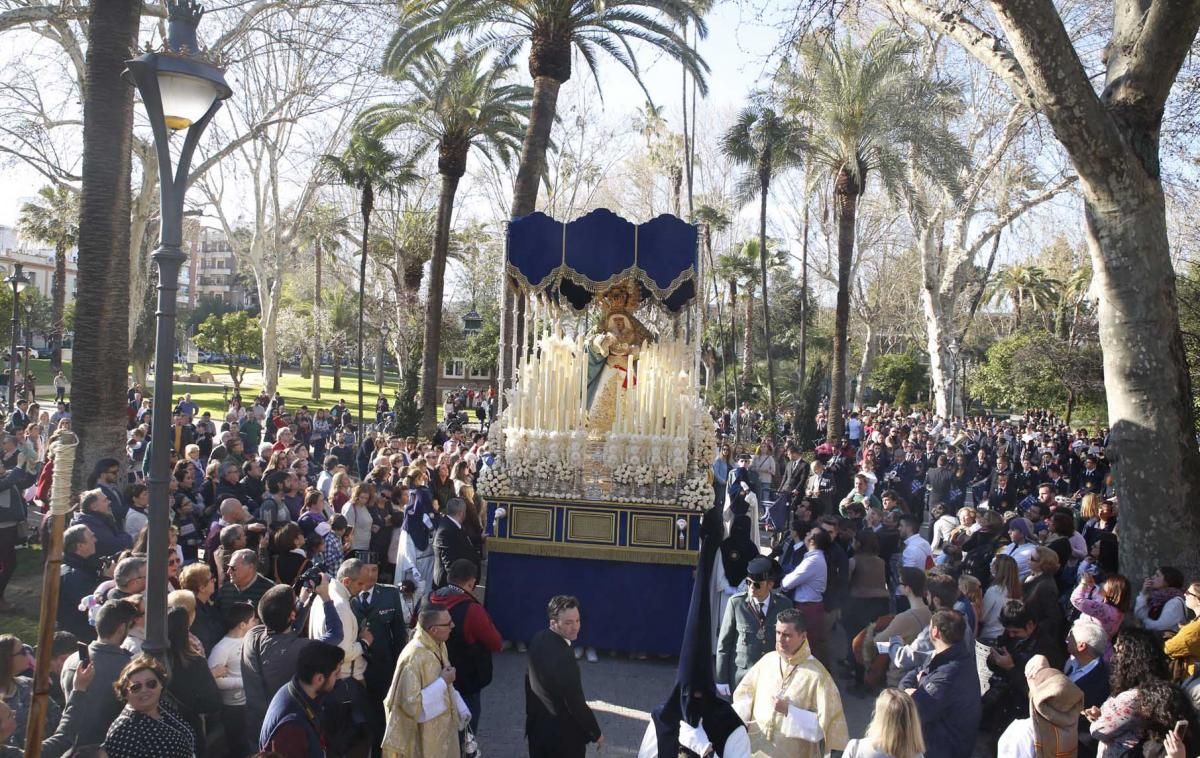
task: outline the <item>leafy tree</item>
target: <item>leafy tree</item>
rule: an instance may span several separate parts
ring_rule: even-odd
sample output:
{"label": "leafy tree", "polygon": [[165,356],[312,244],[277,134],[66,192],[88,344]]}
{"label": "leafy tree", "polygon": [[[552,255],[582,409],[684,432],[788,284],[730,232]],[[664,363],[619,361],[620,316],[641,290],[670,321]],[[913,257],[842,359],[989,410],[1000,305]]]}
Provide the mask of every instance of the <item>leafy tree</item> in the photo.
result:
{"label": "leafy tree", "polygon": [[[768,289],[767,206],[772,178],[780,172],[801,163],[800,132],[795,122],[780,115],[768,104],[756,103],[742,110],[722,139],[722,151],[735,162],[748,168],[749,174],[742,183],[743,195],[751,197],[757,193],[760,200],[758,250],[765,341],[767,349],[768,405],[772,417],[776,407],[773,361],[770,355],[772,341]],[[749,313],[746,326],[749,331]]]}
{"label": "leafy tree", "polygon": [[51,368],[57,371],[62,365],[62,345],[65,329],[63,322],[66,282],[66,254],[68,249],[78,243],[79,208],[78,195],[62,184],[39,188],[37,201],[25,203],[21,208],[18,226],[22,234],[37,241],[55,246],[55,266],[52,291],[52,307],[50,339],[52,348]]}
{"label": "leafy tree", "polygon": [[222,315],[238,310],[231,304],[224,301],[220,296],[213,294],[200,294],[197,299],[195,307],[191,309],[187,316],[186,323],[191,330],[198,329],[200,325],[212,315]]}
{"label": "leafy tree", "polygon": [[907,352],[881,355],[876,360],[870,379],[871,386],[879,390],[885,398],[891,398],[896,405],[911,403],[912,388],[923,387],[928,384],[928,368],[915,353]]}
{"label": "leafy tree", "polygon": [[784,66],[778,78],[785,91],[785,111],[806,125],[805,156],[811,165],[825,172],[831,185],[837,224],[838,275],[830,401],[829,436],[836,438],[843,434],[850,302],[850,276],[852,268],[858,203],[872,173],[877,175],[888,195],[894,199],[911,190],[905,153],[919,150],[919,159],[911,162],[917,172],[953,190],[957,187],[957,171],[965,161],[965,150],[947,127],[947,118],[961,107],[955,85],[925,75],[915,63],[916,42],[896,32],[879,30],[860,48],[850,40],[808,38],[800,47],[803,72]]}
{"label": "leafy tree", "polygon": [[970,384],[972,395],[989,407],[1007,410],[1016,410],[1031,407],[1054,407],[1064,413],[1068,424],[1076,406],[1082,402],[1097,404],[1103,401],[1103,360],[1098,344],[1088,342],[1075,346],[1049,332],[1037,331],[1019,333],[996,342],[987,351],[985,362],[972,373]]}
{"label": "leafy tree", "polygon": [[255,360],[261,356],[262,346],[260,328],[256,318],[251,317],[246,311],[238,311],[219,315],[210,315],[200,326],[195,337],[197,348],[215,353],[224,361],[234,385],[234,391],[239,393],[247,368],[241,361],[243,357]]}
{"label": "leafy tree", "polygon": [[421,433],[431,437],[437,425],[437,384],[440,362],[440,343],[446,263],[451,243],[451,227],[457,190],[466,169],[470,150],[474,145],[484,157],[508,166],[519,151],[528,118],[532,90],[527,86],[503,83],[515,67],[507,62],[485,63],[483,51],[467,54],[459,46],[450,60],[435,49],[401,69],[387,69],[388,74],[414,87],[414,94],[404,103],[379,105],[363,114],[364,123],[374,123],[378,134],[388,133],[402,126],[415,133],[421,141],[421,151],[436,148],[441,185],[425,322],[421,391]]}
{"label": "leafy tree", "polygon": [[388,149],[378,137],[362,130],[355,130],[345,151],[340,155],[323,155],[322,162],[344,183],[359,192],[359,208],[362,221],[361,252],[360,256],[357,351],[358,355],[358,419],[364,418],[363,386],[363,320],[366,286],[366,268],[371,217],[374,212],[376,193],[398,194],[419,178],[411,161],[404,161]]}

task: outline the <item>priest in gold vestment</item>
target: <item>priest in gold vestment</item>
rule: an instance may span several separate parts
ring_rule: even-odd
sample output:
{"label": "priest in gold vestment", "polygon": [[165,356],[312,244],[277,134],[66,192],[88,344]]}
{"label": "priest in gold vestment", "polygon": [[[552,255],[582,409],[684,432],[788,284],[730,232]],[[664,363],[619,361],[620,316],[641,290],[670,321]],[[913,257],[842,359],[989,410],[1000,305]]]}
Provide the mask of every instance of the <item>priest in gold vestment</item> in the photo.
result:
{"label": "priest in gold vestment", "polygon": [[426,610],[420,614],[418,628],[400,655],[389,691],[384,702],[386,725],[382,746],[383,758],[460,758],[459,732],[470,720],[470,711],[453,685],[455,673],[449,662],[446,644],[452,625],[449,613],[443,610]]}
{"label": "priest in gold vestment", "polygon": [[815,758],[846,747],[849,737],[840,696],[833,678],[820,662],[811,654],[804,629],[804,616],[793,608],[778,613],[776,625],[776,649],[765,655],[751,668],[733,694],[733,707],[748,727],[753,758]]}

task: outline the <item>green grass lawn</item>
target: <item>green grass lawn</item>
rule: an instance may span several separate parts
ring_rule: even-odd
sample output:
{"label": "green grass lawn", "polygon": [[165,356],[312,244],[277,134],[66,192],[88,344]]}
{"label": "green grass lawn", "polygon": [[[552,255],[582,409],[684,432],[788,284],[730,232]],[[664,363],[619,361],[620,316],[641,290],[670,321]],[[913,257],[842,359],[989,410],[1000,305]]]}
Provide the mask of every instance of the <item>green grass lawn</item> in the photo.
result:
{"label": "green grass lawn", "polygon": [[0,634],[6,633],[17,635],[25,644],[37,644],[38,617],[43,569],[42,552],[39,546],[33,546],[27,549],[18,549],[17,554],[17,567],[5,594],[7,600],[17,606],[16,612],[0,615]]}
{"label": "green grass lawn", "polygon": [[[281,375],[278,388],[289,406],[309,405],[310,409],[332,407],[339,399],[344,399],[353,410],[357,405],[358,380],[355,371],[344,368],[340,390],[334,391],[332,369],[326,365],[321,373],[321,400],[314,399],[311,392],[311,378],[302,378],[298,372],[286,372]],[[198,364],[195,368],[196,373],[211,372],[215,384],[205,384],[174,382],[174,395],[178,398],[189,392],[200,408],[216,415],[225,411],[228,396],[233,394],[233,382],[226,367],[218,365]],[[371,416],[380,390],[374,379],[374,371],[364,371],[364,412]],[[248,401],[261,386],[262,380],[261,371],[250,369],[242,381],[242,397]],[[391,373],[384,376],[383,392],[392,405],[398,381],[398,375]],[[175,371],[182,372],[183,366],[177,366]]]}

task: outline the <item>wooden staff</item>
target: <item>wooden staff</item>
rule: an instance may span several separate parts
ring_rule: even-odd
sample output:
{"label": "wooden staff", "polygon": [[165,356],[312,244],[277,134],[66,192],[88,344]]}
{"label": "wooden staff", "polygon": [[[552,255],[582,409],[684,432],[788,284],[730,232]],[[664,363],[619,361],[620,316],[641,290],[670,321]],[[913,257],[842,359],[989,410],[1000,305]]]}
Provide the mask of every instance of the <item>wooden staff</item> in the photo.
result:
{"label": "wooden staff", "polygon": [[25,754],[26,758],[40,758],[49,701],[50,664],[57,616],[61,569],[63,558],[63,535],[66,516],[70,510],[71,480],[78,438],[70,431],[60,431],[51,446],[54,463],[50,500],[51,524],[43,577],[33,695],[27,727]]}

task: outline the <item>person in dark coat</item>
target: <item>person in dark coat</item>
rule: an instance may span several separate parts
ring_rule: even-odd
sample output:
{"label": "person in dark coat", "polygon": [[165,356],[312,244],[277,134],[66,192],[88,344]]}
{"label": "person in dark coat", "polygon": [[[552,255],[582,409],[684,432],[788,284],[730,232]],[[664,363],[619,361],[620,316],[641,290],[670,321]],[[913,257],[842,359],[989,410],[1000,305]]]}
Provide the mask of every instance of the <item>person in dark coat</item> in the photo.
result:
{"label": "person in dark coat", "polygon": [[90,528],[81,523],[67,529],[63,535],[64,556],[60,574],[57,620],[59,628],[72,634],[81,641],[89,642],[95,639],[95,631],[89,622],[87,611],[79,611],[80,600],[91,595],[104,579],[96,552],[96,539]]}
{"label": "person in dark coat", "polygon": [[[448,573],[449,584],[428,596],[426,607],[447,610],[454,624],[446,644],[450,660],[456,671],[453,687],[460,693],[471,712],[471,729],[477,734],[481,715],[481,690],[491,683],[493,675],[492,656],[501,650],[502,638],[484,607],[472,595],[477,584],[478,566],[468,559],[459,559],[452,564]],[[372,650],[378,645],[378,635]]]}
{"label": "person in dark coat", "polygon": [[448,575],[450,568],[455,561],[463,559],[471,561],[479,569],[481,562],[481,556],[476,546],[472,544],[463,527],[467,504],[460,498],[451,498],[446,505],[441,520],[434,537],[434,545],[435,559],[433,569],[433,589],[439,589],[449,584]]}
{"label": "person in dark coat", "polygon": [[111,511],[111,502],[102,490],[98,488],[86,491],[81,496],[79,510],[72,520],[71,525],[83,524],[91,530],[95,537],[95,554],[104,558],[132,548],[133,538],[119,527]]}
{"label": "person in dark coat", "polygon": [[306,641],[295,660],[295,676],[275,691],[267,706],[258,737],[258,746],[262,751],[297,758],[326,758],[325,741],[320,717],[326,697],[333,691],[345,652],[335,644]]}
{"label": "person in dark coat", "polygon": [[588,743],[594,742],[602,750],[604,739],[596,719],[583,694],[578,665],[571,648],[580,631],[580,613],[577,598],[560,595],[552,598],[547,607],[550,628],[537,631],[528,648],[528,668],[525,681],[526,721],[525,733],[528,741],[530,758],[584,758]]}
{"label": "person in dark coat", "polygon": [[981,713],[980,686],[974,652],[964,644],[966,625],[962,615],[952,610],[938,610],[931,619],[930,634],[934,647],[934,655],[924,666],[910,670],[902,680],[900,686],[912,695],[919,713],[926,746],[925,758],[960,758],[973,754]]}
{"label": "person in dark coat", "polygon": [[197,758],[203,758],[209,753],[206,749],[206,724],[217,724],[222,707],[221,695],[206,658],[192,649],[189,637],[189,613],[184,607],[174,607],[167,613],[168,656],[171,671],[166,690],[174,698],[179,716],[188,723],[194,733]]}

